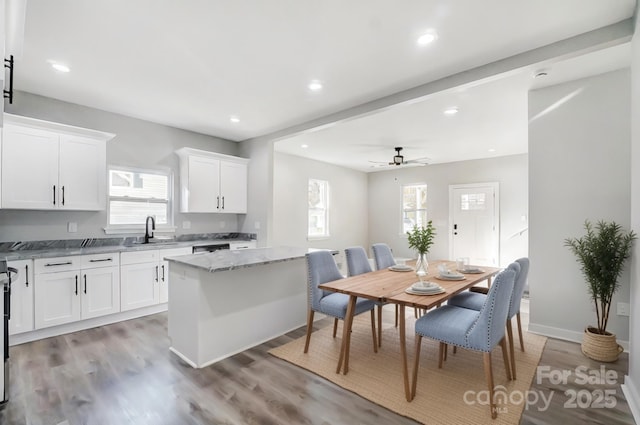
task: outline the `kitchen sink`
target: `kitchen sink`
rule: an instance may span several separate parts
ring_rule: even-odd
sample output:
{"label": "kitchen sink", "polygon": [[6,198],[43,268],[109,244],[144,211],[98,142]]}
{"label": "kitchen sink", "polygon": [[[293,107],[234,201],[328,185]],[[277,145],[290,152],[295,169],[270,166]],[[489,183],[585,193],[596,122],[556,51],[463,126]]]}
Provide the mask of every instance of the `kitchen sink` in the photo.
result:
{"label": "kitchen sink", "polygon": [[149,241],[145,243],[144,241],[135,241],[131,243],[130,242],[130,246],[149,245],[175,245],[179,243],[177,241],[169,240],[157,239],[159,240],[149,240]]}

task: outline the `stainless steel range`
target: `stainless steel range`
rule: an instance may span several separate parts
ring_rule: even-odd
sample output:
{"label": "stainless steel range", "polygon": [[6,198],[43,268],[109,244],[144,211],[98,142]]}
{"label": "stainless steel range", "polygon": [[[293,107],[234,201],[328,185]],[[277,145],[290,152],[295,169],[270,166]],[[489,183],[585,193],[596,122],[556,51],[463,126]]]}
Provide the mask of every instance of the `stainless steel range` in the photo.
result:
{"label": "stainless steel range", "polygon": [[9,385],[9,330],[11,289],[11,281],[18,273],[17,269],[7,266],[6,260],[0,259],[0,288],[2,288],[3,297],[3,301],[0,305],[0,315],[4,324],[0,328],[0,338],[2,341],[2,355],[3,363],[0,367],[0,409],[4,407],[8,401]]}

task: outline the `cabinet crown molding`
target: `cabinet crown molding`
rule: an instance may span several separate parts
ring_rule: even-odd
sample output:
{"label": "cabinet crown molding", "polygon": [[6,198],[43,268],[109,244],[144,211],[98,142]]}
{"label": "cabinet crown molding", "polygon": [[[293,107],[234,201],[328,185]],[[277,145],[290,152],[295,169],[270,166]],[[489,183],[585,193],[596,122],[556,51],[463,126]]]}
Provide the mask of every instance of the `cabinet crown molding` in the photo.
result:
{"label": "cabinet crown molding", "polygon": [[177,150],[175,152],[179,157],[183,158],[187,158],[191,156],[207,157],[208,158],[235,162],[247,164],[249,163],[249,159],[230,155],[222,154],[214,152],[185,147]]}
{"label": "cabinet crown molding", "polygon": [[3,123],[16,125],[38,129],[42,129],[72,135],[86,137],[94,139],[107,141],[113,139],[116,135],[116,134],[59,123],[28,117],[12,114],[4,113],[3,118]]}

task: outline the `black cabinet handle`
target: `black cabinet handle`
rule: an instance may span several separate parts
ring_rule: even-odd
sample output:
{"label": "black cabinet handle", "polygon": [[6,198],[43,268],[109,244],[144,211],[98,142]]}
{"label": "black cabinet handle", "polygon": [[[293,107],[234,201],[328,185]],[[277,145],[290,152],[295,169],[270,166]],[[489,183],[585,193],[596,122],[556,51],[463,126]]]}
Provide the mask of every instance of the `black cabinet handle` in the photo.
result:
{"label": "black cabinet handle", "polygon": [[29,277],[28,269],[28,265],[25,265],[25,284],[27,288],[29,285],[28,277]]}
{"label": "black cabinet handle", "polygon": [[78,293],[78,275],[76,275],[75,278],[75,294],[77,297]]}
{"label": "black cabinet handle", "polygon": [[56,205],[56,187],[57,186],[53,185],[53,205]]}
{"label": "black cabinet handle", "polygon": [[219,209],[220,207],[220,198],[218,195],[217,200],[217,204],[216,209]]}
{"label": "black cabinet handle", "polygon": [[223,195],[222,200],[222,208],[224,211],[224,201],[225,197]]}
{"label": "black cabinet handle", "polygon": [[157,266],[155,267],[156,271],[156,276],[155,281],[158,282],[159,280],[159,267]]}
{"label": "black cabinet handle", "polygon": [[45,267],[57,266],[66,265],[70,265],[73,263],[70,261],[66,262],[56,263],[49,263],[45,264]]}
{"label": "black cabinet handle", "polygon": [[85,273],[84,278],[84,293],[87,294],[87,276]]}
{"label": "black cabinet handle", "polygon": [[164,265],[160,266],[162,267],[162,280],[164,283],[165,279],[165,267]]}
{"label": "black cabinet handle", "polygon": [[92,259],[88,261],[90,262],[98,262],[113,261],[113,259],[111,258],[105,258],[101,259]]}
{"label": "black cabinet handle", "polygon": [[62,189],[62,205],[66,204],[65,203],[65,186],[62,186],[61,191]]}

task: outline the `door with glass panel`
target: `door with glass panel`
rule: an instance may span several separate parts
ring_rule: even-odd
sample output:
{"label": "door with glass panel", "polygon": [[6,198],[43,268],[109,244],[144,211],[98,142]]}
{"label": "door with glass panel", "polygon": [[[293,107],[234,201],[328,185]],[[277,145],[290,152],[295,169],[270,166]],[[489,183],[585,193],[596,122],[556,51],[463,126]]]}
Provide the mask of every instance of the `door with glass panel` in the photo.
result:
{"label": "door with glass panel", "polygon": [[455,260],[456,258],[465,257],[469,258],[469,263],[473,265],[496,266],[499,261],[499,183],[482,183],[478,184],[452,185],[449,188],[450,210],[450,258]]}

